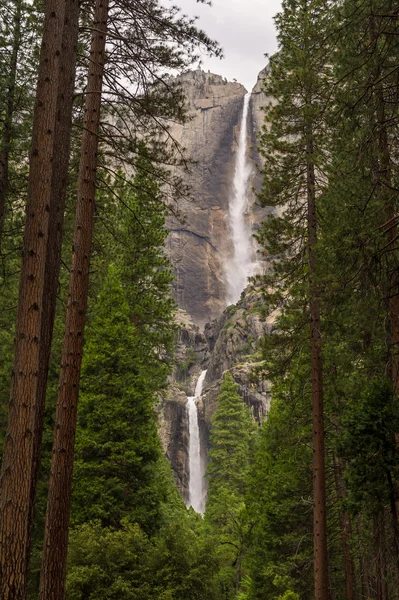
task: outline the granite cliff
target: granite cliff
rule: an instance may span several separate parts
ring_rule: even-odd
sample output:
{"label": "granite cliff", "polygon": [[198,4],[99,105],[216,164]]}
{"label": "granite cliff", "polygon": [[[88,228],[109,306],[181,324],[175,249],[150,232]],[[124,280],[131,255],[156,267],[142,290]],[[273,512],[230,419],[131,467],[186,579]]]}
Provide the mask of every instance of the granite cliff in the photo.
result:
{"label": "granite cliff", "polygon": [[[185,125],[174,125],[171,132],[186,150],[186,156],[195,162],[186,178],[192,189],[190,198],[184,199],[178,209],[184,220],[170,218],[169,225],[168,251],[175,269],[175,297],[179,306],[176,318],[178,329],[176,340],[176,366],[168,389],[159,406],[160,434],[165,452],[171,463],[179,490],[184,500],[188,500],[189,473],[187,396],[193,395],[196,382],[201,372],[207,368],[202,397],[198,405],[198,414],[203,462],[206,463],[211,417],[216,407],[216,401],[224,373],[229,370],[238,384],[240,394],[251,410],[255,419],[260,423],[266,416],[270,400],[269,382],[253,375],[259,358],[259,340],[271,332],[274,323],[265,310],[259,292],[247,287],[237,304],[226,307],[226,258],[232,254],[231,234],[228,215],[231,198],[241,120],[246,89],[237,82],[230,83],[220,76],[195,70],[180,77],[180,83],[184,89],[191,118]],[[248,203],[245,219],[253,233],[268,211],[256,206],[253,190],[260,186],[260,179],[255,165],[261,162],[256,150],[256,137],[262,125],[263,117],[261,108],[267,101],[262,91],[262,79],[268,73],[266,68],[259,76],[250,98],[247,122],[247,160],[252,166],[247,199]]]}
{"label": "granite cliff", "polygon": [[[226,281],[224,267],[225,260],[232,252],[229,224],[227,216],[232,187],[241,117],[246,90],[241,84],[227,81],[220,76],[198,70],[182,75],[179,79],[185,93],[191,120],[184,125],[173,125],[171,131],[175,139],[184,147],[187,158],[194,162],[189,171],[183,176],[192,189],[190,198],[182,200],[179,209],[184,221],[171,218],[169,222],[170,234],[167,247],[175,269],[175,297],[180,308],[186,310],[197,324],[201,326],[219,316],[226,306]],[[262,123],[261,106],[265,99],[261,89],[261,74],[250,100],[248,121],[249,159],[253,166],[248,201],[247,219],[253,230],[264,217],[266,211],[255,206],[255,200],[251,188],[260,185],[255,165],[260,161],[255,149],[256,135]]]}

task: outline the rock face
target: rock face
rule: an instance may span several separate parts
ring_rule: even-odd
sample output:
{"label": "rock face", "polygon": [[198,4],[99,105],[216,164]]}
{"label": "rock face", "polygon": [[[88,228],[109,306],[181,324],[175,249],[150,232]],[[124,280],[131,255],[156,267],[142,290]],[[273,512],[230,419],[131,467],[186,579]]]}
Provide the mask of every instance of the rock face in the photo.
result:
{"label": "rock face", "polygon": [[[237,304],[226,308],[226,285],[224,263],[232,251],[229,227],[228,212],[233,180],[245,89],[239,83],[228,83],[223,77],[195,70],[180,77],[192,118],[186,125],[173,125],[172,134],[187,150],[186,156],[196,162],[186,180],[192,187],[192,197],[182,201],[178,211],[184,215],[184,221],[170,218],[169,225],[168,250],[175,269],[175,297],[179,306],[176,318],[178,329],[176,340],[176,365],[168,390],[159,407],[160,434],[165,452],[171,462],[178,488],[184,500],[188,500],[189,469],[187,396],[192,396],[201,371],[207,368],[202,397],[198,404],[200,434],[203,453],[202,460],[206,462],[212,414],[215,410],[221,382],[226,371],[229,370],[239,387],[239,392],[259,424],[266,417],[270,401],[270,388],[267,381],[254,375],[254,369],[260,360],[259,340],[272,332],[273,322],[263,305],[260,294],[247,287]],[[247,125],[248,139],[248,157],[252,163],[251,188],[260,189],[260,177],[255,165],[261,162],[256,149],[256,138],[262,126],[263,118],[261,107],[268,102],[262,90],[262,80],[267,74],[266,68],[260,75],[251,95]],[[269,211],[256,206],[254,193],[250,190],[248,194],[248,210],[245,216],[253,232]]]}
{"label": "rock face", "polygon": [[188,501],[189,465],[188,445],[189,441],[189,429],[187,409],[187,396],[193,395],[198,376],[208,363],[210,355],[208,342],[205,336],[187,313],[183,310],[179,309],[176,314],[176,320],[177,326],[175,358],[176,366],[168,388],[158,407],[159,432],[164,452],[171,464],[177,486],[184,501]]}
{"label": "rock face", "polygon": [[252,290],[248,287],[243,293],[239,302],[235,305],[228,307],[219,318],[205,326],[205,335],[208,341],[211,353],[205,383],[204,392],[201,402],[201,419],[208,430],[211,424],[211,417],[216,407],[216,400],[219,394],[221,380],[228,369],[239,386],[239,392],[243,399],[249,407],[255,419],[261,424],[268,411],[270,400],[270,387],[268,382],[255,375],[254,371],[260,359],[259,342],[263,337],[270,334],[273,326],[264,307],[260,293]]}
{"label": "rock face", "polygon": [[[184,74],[179,79],[186,96],[191,119],[186,125],[173,125],[171,131],[172,135],[186,150],[186,157],[195,162],[184,179],[192,186],[191,199],[183,199],[178,209],[184,218],[184,222],[171,218],[168,224],[170,231],[168,242],[168,250],[175,268],[175,297],[180,308],[186,310],[197,324],[202,326],[221,314],[226,305],[226,287],[224,263],[232,251],[229,231],[228,210],[232,187],[245,89],[241,84],[228,82],[220,76],[198,70]],[[250,104],[248,123],[249,148],[254,147],[262,118],[260,111],[262,93],[256,91]],[[255,207],[254,198],[250,192],[247,218],[254,229],[266,212]],[[258,188],[257,173],[254,167],[251,184]],[[250,157],[257,163],[257,153],[253,150],[249,150]]]}
{"label": "rock face", "polygon": [[188,452],[189,434],[188,417],[186,408],[187,400],[186,394],[173,385],[168,387],[164,398],[161,401],[158,407],[159,419],[159,433],[164,452],[171,464],[176,484],[180,494],[185,502],[188,500],[189,470],[189,461]]}
{"label": "rock face", "polygon": [[160,434],[164,450],[171,463],[177,485],[184,500],[188,500],[189,469],[187,396],[194,394],[195,385],[202,370],[207,369],[202,396],[198,403],[199,424],[203,463],[206,464],[211,418],[216,408],[221,382],[226,371],[230,371],[239,388],[239,393],[252,412],[254,419],[260,424],[266,416],[270,402],[270,387],[267,381],[255,375],[254,371],[260,359],[259,342],[264,336],[272,333],[273,323],[263,305],[259,292],[253,291],[248,287],[243,293],[239,302],[227,308],[219,318],[207,325],[203,334],[185,311],[179,310],[177,316],[179,327],[176,340],[176,366],[170,386],[159,407]]}

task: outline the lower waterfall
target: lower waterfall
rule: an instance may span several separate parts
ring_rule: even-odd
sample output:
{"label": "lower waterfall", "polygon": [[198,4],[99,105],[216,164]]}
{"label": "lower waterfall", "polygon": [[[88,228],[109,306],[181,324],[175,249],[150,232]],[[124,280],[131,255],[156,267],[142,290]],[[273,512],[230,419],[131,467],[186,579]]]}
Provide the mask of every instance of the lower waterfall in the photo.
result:
{"label": "lower waterfall", "polygon": [[194,396],[188,397],[188,401],[187,405],[189,421],[189,496],[188,505],[193,507],[196,512],[203,514],[205,506],[204,498],[203,479],[204,474],[201,462],[201,448],[198,419],[197,400],[201,397],[203,384],[207,371],[203,370],[200,375],[196,385]]}

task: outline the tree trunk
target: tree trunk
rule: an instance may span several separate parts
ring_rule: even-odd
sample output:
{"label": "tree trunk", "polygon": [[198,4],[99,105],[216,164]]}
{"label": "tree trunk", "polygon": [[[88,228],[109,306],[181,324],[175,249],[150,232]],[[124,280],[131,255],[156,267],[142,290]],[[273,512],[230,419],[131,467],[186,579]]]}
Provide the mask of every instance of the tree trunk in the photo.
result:
{"label": "tree trunk", "polygon": [[68,171],[70,159],[70,149],[73,103],[75,84],[77,50],[79,27],[80,0],[66,0],[65,22],[62,40],[62,61],[60,69],[55,129],[55,151],[54,155],[51,185],[51,217],[49,225],[45,269],[45,278],[43,300],[43,316],[41,327],[41,343],[39,357],[39,370],[36,402],[33,469],[32,478],[31,503],[32,519],[35,499],[37,479],[39,470],[48,374],[55,316],[59,274],[60,270],[65,207],[68,183]]}
{"label": "tree trunk", "polygon": [[341,505],[339,512],[339,517],[341,533],[342,547],[345,570],[345,587],[347,600],[356,600],[356,587],[354,563],[353,560],[350,547],[351,529],[351,523],[349,514],[342,508],[342,504],[346,498],[346,494],[343,481],[343,468],[342,461],[338,460],[338,462],[334,455],[333,459],[335,480],[337,492]]}
{"label": "tree trunk", "polygon": [[396,499],[395,488],[391,473],[387,470],[387,477],[389,493],[390,503],[390,510],[392,521],[393,536],[394,546],[394,550],[396,569],[396,580],[398,583],[399,571],[399,532],[398,519]]}
{"label": "tree trunk", "polygon": [[[377,192],[382,195],[387,225],[387,239],[389,246],[388,255],[392,254],[392,250],[398,236],[397,217],[395,210],[395,198],[392,198],[391,183],[391,163],[385,114],[383,91],[380,83],[377,92],[377,115],[379,128],[378,145],[379,155],[377,179]],[[388,340],[390,352],[390,374],[395,394],[399,397],[399,269],[395,260],[393,265],[391,260],[388,262],[387,291]]]}
{"label": "tree trunk", "polygon": [[[384,210],[384,216],[386,223],[386,230],[388,245],[387,254],[392,253],[392,246],[397,239],[398,234],[397,223],[398,216],[395,211],[395,201],[396,195],[392,190],[391,162],[386,115],[383,82],[383,66],[378,63],[373,82],[374,87],[375,111],[378,129],[375,152],[377,159],[376,163],[373,167],[373,174],[376,187],[376,193],[381,197]],[[388,261],[387,294],[388,338],[390,352],[390,375],[396,395],[399,396],[399,269],[395,261]],[[374,13],[369,17],[371,41],[377,46],[378,34]]]}
{"label": "tree trunk", "polygon": [[360,572],[361,596],[364,600],[368,600],[370,597],[370,591],[369,582],[370,580],[368,564],[366,558],[364,554],[364,549],[362,541],[362,522],[360,516],[357,525],[357,532],[359,544],[359,552]]}
{"label": "tree trunk", "polygon": [[1,245],[4,223],[9,180],[9,158],[10,146],[12,138],[12,129],[15,106],[15,94],[18,56],[21,43],[22,0],[17,0],[15,7],[14,22],[13,41],[9,66],[9,74],[5,102],[5,115],[2,134],[0,153],[0,250]]}
{"label": "tree trunk", "polygon": [[81,365],[83,350],[83,338],[86,314],[91,246],[94,215],[94,205],[96,185],[96,173],[100,116],[102,83],[104,68],[106,35],[108,15],[108,0],[96,0],[95,16],[92,35],[84,123],[79,171],[78,192],[67,310],[59,384],[53,447],[53,455],[51,468],[39,595],[40,600],[63,600],[65,593],[66,566],[74,448]]}
{"label": "tree trunk", "polygon": [[315,180],[315,169],[313,159],[313,137],[310,130],[307,134],[306,148],[307,152],[307,194],[308,210],[307,214],[308,228],[308,257],[310,286],[309,291],[311,355],[312,383],[313,442],[313,482],[314,504],[314,562],[315,600],[328,600],[328,563],[326,525],[325,457],[324,428],[323,391],[320,316],[320,310],[316,277],[316,261],[315,248],[317,241],[317,226]]}
{"label": "tree trunk", "polygon": [[[398,236],[398,216],[395,209],[396,195],[392,190],[392,164],[389,145],[388,131],[386,119],[386,110],[382,77],[382,68],[379,67],[377,73],[377,82],[375,90],[376,114],[378,129],[377,153],[378,159],[374,169],[374,177],[377,193],[381,197],[386,224],[387,248],[387,264],[386,289],[387,333],[389,352],[389,373],[396,398],[399,398],[399,268],[397,262],[397,252],[393,252]],[[394,484],[390,473],[388,471],[387,475],[390,497],[390,504],[393,523],[394,543],[396,571],[396,578],[399,579],[399,533],[398,510],[397,504],[398,500],[398,489]],[[376,27],[374,17],[371,17],[371,31],[373,40],[377,39]],[[396,448],[399,448],[399,433],[395,433]]]}
{"label": "tree trunk", "polygon": [[26,221],[23,244],[23,255],[18,306],[8,422],[0,480],[0,596],[2,600],[23,599],[26,595],[26,583],[32,510],[31,505],[35,447],[37,396],[39,378],[42,320],[46,318],[43,307],[46,257],[50,216],[52,171],[52,165],[55,149],[55,127],[61,51],[61,42],[65,16],[65,0],[48,0],[45,5],[45,17],[33,125]]}
{"label": "tree trunk", "polygon": [[384,595],[385,588],[383,578],[383,564],[382,549],[381,512],[373,517],[373,533],[375,548],[375,584],[376,600],[385,600],[385,593]]}

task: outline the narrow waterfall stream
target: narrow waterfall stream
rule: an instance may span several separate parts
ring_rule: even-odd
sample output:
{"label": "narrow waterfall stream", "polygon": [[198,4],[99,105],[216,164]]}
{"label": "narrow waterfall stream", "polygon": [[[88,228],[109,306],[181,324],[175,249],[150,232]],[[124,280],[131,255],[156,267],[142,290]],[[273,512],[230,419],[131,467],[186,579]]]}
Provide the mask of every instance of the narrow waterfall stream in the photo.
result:
{"label": "narrow waterfall stream", "polygon": [[233,256],[226,261],[225,268],[227,283],[227,304],[234,304],[239,300],[241,293],[247,284],[248,277],[252,275],[253,267],[253,250],[251,230],[246,221],[245,216],[248,206],[248,191],[249,177],[251,173],[251,167],[247,157],[247,125],[249,104],[251,93],[247,93],[244,98],[243,109],[241,120],[231,200],[229,204],[229,218],[233,247]]}
{"label": "narrow waterfall stream", "polygon": [[204,501],[203,478],[204,475],[201,463],[201,449],[199,429],[197,404],[196,402],[202,393],[203,384],[206,374],[206,369],[200,375],[196,385],[194,397],[188,397],[188,401],[187,405],[189,421],[189,498],[188,505],[193,507],[199,513],[203,514],[204,510]]}

